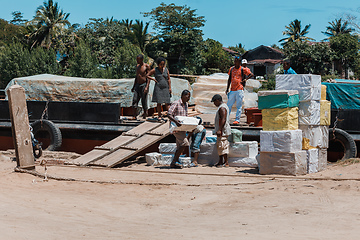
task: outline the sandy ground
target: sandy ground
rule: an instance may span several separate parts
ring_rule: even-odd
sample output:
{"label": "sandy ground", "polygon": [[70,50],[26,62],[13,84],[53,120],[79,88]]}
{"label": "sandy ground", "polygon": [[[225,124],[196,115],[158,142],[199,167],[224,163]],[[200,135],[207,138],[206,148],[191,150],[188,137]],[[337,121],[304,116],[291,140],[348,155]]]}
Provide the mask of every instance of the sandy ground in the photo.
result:
{"label": "sandy ground", "polygon": [[[354,163],[329,165],[328,169],[322,172],[299,177],[260,175],[254,168],[228,168],[200,167],[177,170],[158,167],[150,167],[139,161],[117,169],[90,168],[59,165],[48,165],[46,173],[49,180],[26,173],[14,172],[15,162],[10,160],[14,153],[7,151],[0,154],[0,180],[1,184],[0,205],[0,239],[359,239],[360,229],[357,225],[360,221],[360,164]],[[46,153],[44,159],[53,160],[70,161],[79,155],[68,153]],[[36,166],[37,173],[45,173],[44,166]],[[65,180],[55,180],[51,177]]]}

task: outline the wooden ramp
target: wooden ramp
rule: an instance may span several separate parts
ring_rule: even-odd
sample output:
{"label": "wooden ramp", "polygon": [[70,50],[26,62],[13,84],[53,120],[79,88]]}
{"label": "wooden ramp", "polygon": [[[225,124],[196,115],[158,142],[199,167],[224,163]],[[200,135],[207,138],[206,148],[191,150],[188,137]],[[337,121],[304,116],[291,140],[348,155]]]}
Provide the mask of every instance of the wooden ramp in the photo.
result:
{"label": "wooden ramp", "polygon": [[74,160],[74,164],[85,165],[94,165],[108,167],[112,167],[120,163],[137,154],[143,150],[157,142],[168,135],[169,135],[169,123],[144,122],[136,127],[124,133],[118,137],[108,142],[103,145],[96,147],[91,151]]}

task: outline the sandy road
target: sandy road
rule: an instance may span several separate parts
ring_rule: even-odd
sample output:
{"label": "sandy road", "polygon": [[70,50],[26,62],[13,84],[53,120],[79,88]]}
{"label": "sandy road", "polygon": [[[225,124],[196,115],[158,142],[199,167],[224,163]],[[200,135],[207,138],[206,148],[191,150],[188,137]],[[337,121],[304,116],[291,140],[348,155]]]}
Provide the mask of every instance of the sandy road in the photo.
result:
{"label": "sandy road", "polygon": [[[0,205],[0,225],[1,239],[358,239],[360,215],[359,164],[330,166],[326,171],[302,177],[262,176],[250,169],[234,168],[215,168],[205,167],[177,170],[162,168],[148,167],[143,164],[135,164],[121,169],[109,170],[89,168],[49,166],[46,173],[50,176],[69,178],[74,178],[82,181],[61,181],[53,180],[45,181],[41,178],[29,174],[13,172],[15,165],[7,155],[0,157],[0,180],[1,184]],[[44,168],[38,165],[37,171],[44,174]],[[105,183],[93,183],[88,181],[100,181]]]}

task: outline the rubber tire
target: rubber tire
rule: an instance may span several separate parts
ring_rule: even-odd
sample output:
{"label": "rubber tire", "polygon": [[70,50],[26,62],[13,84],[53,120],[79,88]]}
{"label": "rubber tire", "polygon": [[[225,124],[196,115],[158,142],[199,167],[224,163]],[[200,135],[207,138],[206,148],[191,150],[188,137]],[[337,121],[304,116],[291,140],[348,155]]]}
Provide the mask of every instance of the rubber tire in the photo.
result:
{"label": "rubber tire", "polygon": [[[344,149],[344,155],[342,159],[340,160],[350,159],[348,158],[353,158],[357,157],[357,149],[356,144],[352,136],[345,131],[341,129],[335,128],[335,130],[334,131],[331,127],[329,130],[329,141],[333,140],[338,141],[343,145]],[[335,135],[335,139],[334,137]]]}
{"label": "rubber tire", "polygon": [[31,124],[33,131],[34,137],[38,131],[47,131],[50,137],[50,145],[45,149],[43,150],[53,151],[57,150],[61,147],[62,143],[62,135],[60,129],[52,122],[48,120],[41,120],[43,121],[37,120]]}

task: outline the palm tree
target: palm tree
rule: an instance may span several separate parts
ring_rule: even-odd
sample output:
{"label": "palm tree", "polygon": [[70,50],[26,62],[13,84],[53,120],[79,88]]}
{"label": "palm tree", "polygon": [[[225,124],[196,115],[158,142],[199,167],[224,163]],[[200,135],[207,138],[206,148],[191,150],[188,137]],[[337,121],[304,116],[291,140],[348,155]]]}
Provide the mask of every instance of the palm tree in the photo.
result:
{"label": "palm tree", "polygon": [[293,21],[287,26],[285,31],[283,31],[283,35],[285,35],[289,36],[278,41],[280,42],[284,42],[280,45],[285,45],[289,42],[298,42],[314,40],[313,38],[306,37],[305,35],[309,33],[309,29],[311,26],[311,24],[306,25],[304,29],[302,31],[301,25],[301,21],[300,21],[297,19],[296,19]]}
{"label": "palm tree", "polygon": [[132,31],[133,37],[135,44],[139,46],[142,52],[144,53],[146,45],[149,43],[150,39],[150,35],[148,32],[148,30],[149,22],[145,23],[145,26],[143,22],[144,21],[136,20],[135,19],[135,24],[132,25]]}
{"label": "palm tree", "polygon": [[131,32],[132,24],[132,20],[127,19],[123,19],[121,22],[121,24],[125,26],[127,32]]}
{"label": "palm tree", "polygon": [[36,45],[40,45],[50,49],[51,44],[62,34],[66,27],[71,25],[69,21],[67,20],[70,14],[68,13],[64,13],[59,7],[57,2],[54,3],[53,0],[48,0],[48,2],[43,2],[43,5],[38,7],[34,19],[30,22],[35,25],[36,29],[30,37],[34,41],[31,48]]}
{"label": "palm tree", "polygon": [[329,38],[334,37],[340,34],[349,33],[350,33],[355,30],[349,27],[349,22],[347,21],[343,21],[341,17],[340,19],[335,19],[334,21],[330,22],[327,22],[331,25],[329,26],[327,26],[327,30],[324,32],[321,33],[325,34],[328,38],[325,40],[329,40]]}

